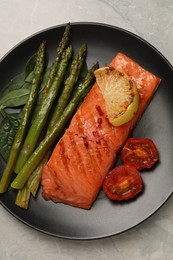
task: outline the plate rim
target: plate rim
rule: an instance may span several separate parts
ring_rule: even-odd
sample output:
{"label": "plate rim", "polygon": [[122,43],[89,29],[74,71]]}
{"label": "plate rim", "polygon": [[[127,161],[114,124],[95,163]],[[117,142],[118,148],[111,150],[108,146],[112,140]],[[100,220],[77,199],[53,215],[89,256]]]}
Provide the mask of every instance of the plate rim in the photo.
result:
{"label": "plate rim", "polygon": [[[130,35],[138,39],[149,46],[150,47],[162,57],[165,61],[171,68],[173,71],[173,64],[162,54],[160,50],[158,50],[155,46],[145,39],[133,32],[132,32],[129,30],[121,27],[106,23],[96,22],[80,21],[82,22],[70,22],[71,26],[87,25],[103,27],[111,28],[125,33]],[[17,43],[6,52],[0,59],[0,63],[13,51],[17,48],[21,46],[20,45],[26,42],[34,37],[38,36],[38,35],[57,28],[64,27],[66,26],[68,22],[67,23],[63,23],[46,27],[46,28],[39,30],[31,34],[23,39]]]}

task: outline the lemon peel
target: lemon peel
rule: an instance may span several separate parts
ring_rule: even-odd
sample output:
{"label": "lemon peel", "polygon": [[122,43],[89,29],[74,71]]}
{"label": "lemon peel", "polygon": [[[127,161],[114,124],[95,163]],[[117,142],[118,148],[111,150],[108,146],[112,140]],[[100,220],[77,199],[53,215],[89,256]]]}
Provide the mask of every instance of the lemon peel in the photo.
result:
{"label": "lemon peel", "polygon": [[136,85],[132,79],[123,71],[112,67],[104,67],[96,70],[95,73],[96,81],[102,93],[105,100],[106,110],[109,122],[115,126],[119,126],[126,123],[130,121],[136,113],[138,109],[139,103],[139,94]]}

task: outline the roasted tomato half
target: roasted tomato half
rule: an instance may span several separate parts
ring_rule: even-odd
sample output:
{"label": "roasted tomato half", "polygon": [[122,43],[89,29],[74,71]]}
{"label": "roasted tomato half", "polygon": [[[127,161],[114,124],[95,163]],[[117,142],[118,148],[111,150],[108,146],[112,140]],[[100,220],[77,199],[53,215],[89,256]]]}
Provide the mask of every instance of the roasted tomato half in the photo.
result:
{"label": "roasted tomato half", "polygon": [[135,168],[131,166],[127,165],[121,165],[111,170],[105,178],[103,184],[103,188],[104,192],[109,199],[114,200],[120,201],[124,200],[128,200],[135,197],[142,190],[143,184],[142,178],[138,170]]}
{"label": "roasted tomato half", "polygon": [[148,169],[154,166],[154,165],[158,160],[158,152],[156,147],[152,140],[147,138],[129,138],[126,142],[121,152],[121,159],[124,164],[127,165],[127,164],[133,166],[137,169],[139,170]]}

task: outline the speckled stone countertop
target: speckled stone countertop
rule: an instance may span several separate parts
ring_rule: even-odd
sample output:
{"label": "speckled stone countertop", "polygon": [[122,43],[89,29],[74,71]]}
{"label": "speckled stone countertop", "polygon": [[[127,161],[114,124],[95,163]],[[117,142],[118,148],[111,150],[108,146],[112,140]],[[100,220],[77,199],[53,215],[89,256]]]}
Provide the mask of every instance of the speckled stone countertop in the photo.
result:
{"label": "speckled stone countertop", "polygon": [[[48,1],[44,0],[0,0],[0,57],[2,57],[14,46],[24,39],[32,34],[48,27],[69,22],[99,22],[117,26],[128,30],[143,38],[158,49],[168,60],[173,65],[173,0],[167,0],[99,0],[52,0]],[[25,225],[12,216],[0,205],[0,228],[1,232],[0,247],[0,259],[5,260],[40,260],[54,259],[67,260],[86,260],[90,259],[97,260],[113,259],[122,260],[173,260],[173,197],[171,197],[159,211],[140,225],[127,232],[110,238],[88,241],[76,241],[57,238],[52,237],[39,232]]]}

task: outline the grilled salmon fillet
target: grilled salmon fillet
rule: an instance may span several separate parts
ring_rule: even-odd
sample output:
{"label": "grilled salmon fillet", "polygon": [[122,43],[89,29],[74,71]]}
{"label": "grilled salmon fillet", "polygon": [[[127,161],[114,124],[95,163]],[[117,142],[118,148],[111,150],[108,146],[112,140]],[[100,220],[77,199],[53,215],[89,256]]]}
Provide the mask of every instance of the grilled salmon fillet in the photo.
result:
{"label": "grilled salmon fillet", "polygon": [[109,66],[115,67],[125,71],[132,79],[136,83],[140,97],[138,110],[134,117],[126,124],[116,127],[110,124],[106,114],[105,101],[97,83],[95,83],[82,104],[74,116],[68,128],[55,147],[53,152],[48,162],[43,168],[41,181],[42,189],[42,195],[45,200],[51,200],[55,202],[60,202],[85,209],[90,209],[98,194],[102,187],[103,180],[112,167],[115,162],[117,154],[121,148],[149,103],[160,82],[159,78],[147,71],[128,57],[121,53],[118,53]]}

